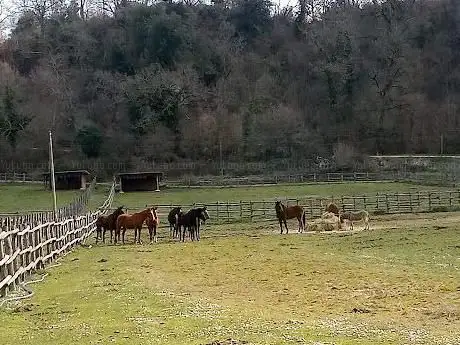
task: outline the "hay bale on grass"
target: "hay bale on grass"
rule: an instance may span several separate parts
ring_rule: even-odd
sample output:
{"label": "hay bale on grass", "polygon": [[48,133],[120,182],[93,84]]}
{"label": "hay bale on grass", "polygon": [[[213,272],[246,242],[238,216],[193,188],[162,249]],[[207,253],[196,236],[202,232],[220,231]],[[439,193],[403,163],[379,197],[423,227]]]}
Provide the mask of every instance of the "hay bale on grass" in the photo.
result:
{"label": "hay bale on grass", "polygon": [[309,226],[309,230],[318,232],[321,231],[330,231],[337,230],[341,229],[338,217],[333,214],[332,215],[328,215],[324,218],[317,219],[310,222]]}

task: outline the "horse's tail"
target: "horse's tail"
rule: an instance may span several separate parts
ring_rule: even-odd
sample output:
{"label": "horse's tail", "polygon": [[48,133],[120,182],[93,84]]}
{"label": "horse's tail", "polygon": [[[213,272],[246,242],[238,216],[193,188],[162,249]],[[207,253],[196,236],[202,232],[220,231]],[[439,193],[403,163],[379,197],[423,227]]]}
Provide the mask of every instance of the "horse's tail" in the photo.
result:
{"label": "horse's tail", "polygon": [[306,213],[304,209],[303,211],[302,218],[304,230],[306,229]]}

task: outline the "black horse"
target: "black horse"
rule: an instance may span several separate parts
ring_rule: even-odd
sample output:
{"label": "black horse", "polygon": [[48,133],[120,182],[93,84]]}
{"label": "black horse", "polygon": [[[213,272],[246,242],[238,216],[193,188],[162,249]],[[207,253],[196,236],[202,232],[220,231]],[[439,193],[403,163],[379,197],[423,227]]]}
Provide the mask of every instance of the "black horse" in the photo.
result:
{"label": "black horse", "polygon": [[[119,206],[115,211],[110,214],[106,216],[102,215],[97,218],[96,223],[96,244],[98,243],[98,239],[102,239],[103,243],[105,243],[105,236],[106,230],[110,230],[110,242],[112,243],[113,236],[113,232],[116,228],[116,221],[119,215],[124,214],[123,209],[124,206]],[[103,232],[101,237],[102,228],[103,228]]]}
{"label": "black horse", "polygon": [[[200,221],[204,222],[209,219],[209,215],[206,207],[201,207],[199,208],[195,208],[190,210],[186,213],[181,212],[178,217],[177,224],[178,231],[180,236],[181,236],[180,240],[185,241],[185,233],[188,228],[190,236],[192,242],[196,238],[198,242],[200,239]],[[181,227],[183,227],[183,231],[181,233]]]}
{"label": "black horse", "polygon": [[181,207],[175,207],[169,212],[168,216],[168,220],[170,229],[170,237],[174,238],[179,237],[179,230],[177,225],[179,214],[183,212],[182,211]]}

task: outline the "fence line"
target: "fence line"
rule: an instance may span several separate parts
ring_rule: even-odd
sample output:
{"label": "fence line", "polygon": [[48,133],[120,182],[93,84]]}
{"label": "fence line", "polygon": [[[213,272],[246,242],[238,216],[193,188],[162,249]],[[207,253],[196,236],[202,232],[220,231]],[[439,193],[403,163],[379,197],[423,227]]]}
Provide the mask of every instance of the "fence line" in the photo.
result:
{"label": "fence line", "polygon": [[171,180],[166,180],[165,184],[169,186],[184,186],[186,187],[243,185],[268,184],[291,183],[318,183],[357,182],[369,182],[386,181],[409,182],[441,184],[454,184],[457,180],[456,174],[442,173],[409,172],[405,171],[383,171],[381,172],[361,172],[339,173],[316,173],[294,174],[288,174],[265,176],[231,177],[224,177],[216,176],[205,178],[188,176],[181,179]]}
{"label": "fence line", "polygon": [[58,221],[48,221],[33,225],[26,223],[18,223],[12,228],[8,228],[0,233],[0,296],[5,297],[9,291],[13,291],[19,285],[27,279],[35,270],[43,268],[58,257],[72,249],[76,244],[84,242],[91,234],[94,230],[97,217],[101,214],[106,213],[111,206],[115,192],[115,185],[113,184],[107,197],[103,204],[97,211],[83,215],[72,217]]}
{"label": "fence line", "polygon": [[[457,175],[455,171],[445,172],[411,172],[406,170],[388,171],[385,170],[381,171],[329,172],[322,172],[290,174],[255,175],[243,177],[217,176],[200,177],[198,176],[185,176],[179,179],[170,179],[166,177],[163,183],[170,186],[217,186],[240,185],[268,184],[289,183],[308,183],[331,182],[361,182],[384,181],[397,181],[401,182],[410,181],[421,183],[448,184],[453,184],[457,182]],[[0,183],[9,182],[43,182],[36,179],[36,175],[24,173],[0,173]]]}
{"label": "fence line", "polygon": [[[329,202],[334,202],[344,211],[354,211],[364,209],[373,214],[422,213],[422,212],[445,211],[460,209],[460,190],[442,191],[413,191],[405,193],[385,193],[320,197],[316,196],[308,196],[300,198],[278,198],[288,205],[300,205],[304,207],[308,219],[317,218],[321,216]],[[210,203],[198,203],[185,205],[169,204],[157,204],[161,227],[168,227],[167,216],[172,207],[181,206],[185,210],[195,207],[206,206],[210,215],[209,224],[221,224],[226,223],[276,220],[274,205],[274,200],[263,200],[259,201],[220,202]],[[129,207],[128,212],[135,212],[146,207],[141,205],[134,207]]]}

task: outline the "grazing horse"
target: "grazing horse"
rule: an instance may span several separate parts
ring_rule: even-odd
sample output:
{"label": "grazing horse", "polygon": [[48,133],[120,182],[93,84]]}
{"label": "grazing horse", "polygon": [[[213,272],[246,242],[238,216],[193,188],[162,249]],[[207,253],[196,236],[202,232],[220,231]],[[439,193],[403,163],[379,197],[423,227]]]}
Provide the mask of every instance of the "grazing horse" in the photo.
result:
{"label": "grazing horse", "polygon": [[[180,240],[185,241],[185,233],[188,228],[192,242],[196,238],[198,242],[200,239],[200,221],[204,222],[209,219],[209,215],[206,207],[202,207],[200,208],[195,208],[190,210],[186,213],[181,212],[178,217],[177,224],[178,232],[179,230]],[[181,227],[184,228],[181,234]]]}
{"label": "grazing horse", "polygon": [[168,220],[170,228],[170,237],[176,238],[179,234],[179,231],[177,227],[178,216],[182,211],[181,207],[175,207],[169,212],[168,216]]}
{"label": "grazing horse", "polygon": [[305,212],[301,206],[297,205],[287,207],[279,201],[276,201],[275,206],[276,215],[278,219],[280,226],[281,234],[283,234],[283,229],[282,224],[284,223],[286,229],[286,233],[288,233],[288,229],[287,225],[286,220],[289,219],[297,218],[299,225],[298,231],[302,233],[305,229],[306,223],[306,219]]}
{"label": "grazing horse", "polygon": [[369,213],[365,210],[360,210],[362,211],[352,212],[342,212],[339,218],[342,224],[344,220],[348,220],[349,221],[351,225],[351,229],[353,230],[353,222],[363,220],[365,225],[364,230],[369,230]]}
{"label": "grazing horse", "polygon": [[[154,218],[147,218],[146,223],[149,230],[149,235],[150,243],[157,242],[157,229],[159,225],[159,218],[155,208],[153,208],[153,214]],[[140,238],[140,232],[141,230],[139,228],[139,240]]]}
{"label": "grazing horse", "polygon": [[[123,228],[122,237],[122,243],[124,244],[125,233],[127,229],[135,229],[134,239],[134,243],[140,243],[140,234],[144,221],[150,218],[150,221],[153,223],[156,218],[154,212],[156,211],[156,207],[148,208],[142,211],[132,214],[122,214],[118,216],[116,223],[115,240],[115,245],[120,239],[120,232]],[[139,233],[139,236],[136,235]]]}
{"label": "grazing horse", "polygon": [[[325,212],[328,213],[333,213],[336,217],[340,218],[340,210],[338,206],[334,203],[329,203],[326,207]],[[338,222],[338,229],[341,229],[341,222]]]}
{"label": "grazing horse", "polygon": [[[102,239],[103,243],[105,243],[105,236],[106,230],[110,230],[110,242],[112,243],[113,234],[113,230],[117,229],[116,228],[116,221],[118,216],[125,213],[122,210],[124,206],[120,206],[112,213],[108,215],[104,216],[104,215],[99,216],[96,221],[96,244],[98,243],[98,239]],[[102,236],[100,235],[103,227],[103,231]]]}
{"label": "grazing horse", "polygon": [[340,212],[339,208],[336,204],[332,203],[329,203],[326,207],[325,212],[333,213],[334,214],[338,217]]}

